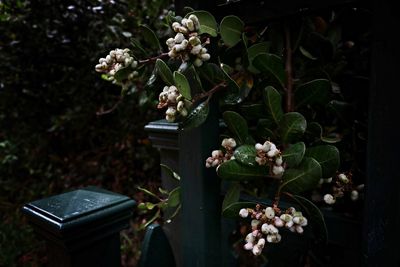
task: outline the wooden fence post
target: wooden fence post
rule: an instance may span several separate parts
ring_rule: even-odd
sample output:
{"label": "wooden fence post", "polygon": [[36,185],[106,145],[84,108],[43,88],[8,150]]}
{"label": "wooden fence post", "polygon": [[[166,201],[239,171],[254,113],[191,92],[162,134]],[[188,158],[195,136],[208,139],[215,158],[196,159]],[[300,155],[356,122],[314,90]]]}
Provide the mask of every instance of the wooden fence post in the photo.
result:
{"label": "wooden fence post", "polygon": [[23,211],[26,215],[33,226],[36,233],[46,241],[48,254],[48,266],[53,267],[113,267],[120,266],[121,262],[120,251],[120,238],[119,233],[123,228],[127,228],[135,202],[128,197],[108,191],[94,187],[88,187],[35,201],[27,204],[23,207]]}

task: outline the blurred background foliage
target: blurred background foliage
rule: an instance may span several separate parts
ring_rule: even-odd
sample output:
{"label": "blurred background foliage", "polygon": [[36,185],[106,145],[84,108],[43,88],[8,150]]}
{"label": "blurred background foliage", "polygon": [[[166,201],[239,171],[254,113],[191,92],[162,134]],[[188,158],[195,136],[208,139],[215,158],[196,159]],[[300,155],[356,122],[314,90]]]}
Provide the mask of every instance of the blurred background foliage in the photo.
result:
{"label": "blurred background foliage", "polygon": [[[94,70],[94,65],[112,49],[129,46],[131,36],[140,39],[138,31],[140,23],[161,30],[163,18],[170,7],[170,0],[100,0],[96,1],[72,0],[43,0],[39,1],[17,0],[0,0],[0,266],[43,266],[46,261],[43,245],[34,235],[19,211],[23,204],[40,198],[88,185],[96,185],[137,198],[142,197],[134,187],[145,183],[148,188],[157,186],[159,173],[158,154],[151,146],[143,129],[145,123],[160,117],[140,82],[135,84],[118,107],[111,113],[99,115],[95,112],[109,109],[117,103],[120,97],[120,88],[102,80]],[[139,256],[139,237],[133,227],[123,233],[123,266],[134,266]],[[132,221],[132,226],[139,225],[141,221]]]}

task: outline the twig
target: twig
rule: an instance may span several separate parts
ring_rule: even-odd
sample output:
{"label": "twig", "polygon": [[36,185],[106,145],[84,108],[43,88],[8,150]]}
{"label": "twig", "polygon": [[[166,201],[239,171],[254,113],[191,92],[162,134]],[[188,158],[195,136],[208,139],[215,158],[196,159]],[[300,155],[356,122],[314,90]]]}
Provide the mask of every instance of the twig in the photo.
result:
{"label": "twig", "polygon": [[160,58],[166,57],[169,54],[167,53],[163,53],[159,55],[154,57],[142,60],[137,61],[140,63],[138,64],[145,64],[151,62],[153,62]]}
{"label": "twig", "polygon": [[112,112],[122,103],[123,97],[119,97],[117,102],[114,105],[114,106],[107,110],[103,110],[103,107],[98,111],[96,113],[97,116],[105,115],[110,113]]}
{"label": "twig", "polygon": [[285,59],[286,57],[285,64],[285,70],[287,78],[286,83],[286,112],[290,112],[294,110],[293,95],[293,80],[292,59],[292,53],[290,35],[290,29],[287,23],[285,26]]}

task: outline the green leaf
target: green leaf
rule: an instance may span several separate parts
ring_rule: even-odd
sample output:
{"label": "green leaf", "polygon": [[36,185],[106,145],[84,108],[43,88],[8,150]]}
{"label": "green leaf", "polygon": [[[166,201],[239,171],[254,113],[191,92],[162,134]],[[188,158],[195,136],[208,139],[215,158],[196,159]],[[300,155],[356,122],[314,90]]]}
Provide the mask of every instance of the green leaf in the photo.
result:
{"label": "green leaf", "polygon": [[236,218],[236,220],[239,216],[239,211],[243,208],[249,208],[249,207],[254,209],[256,207],[257,203],[253,202],[237,202],[229,205],[223,209],[222,214],[223,217],[228,218]]}
{"label": "green leaf", "polygon": [[260,119],[257,124],[257,128],[256,133],[258,137],[265,140],[270,139],[274,139],[275,133],[271,130],[273,126],[274,123],[271,120],[267,119]]}
{"label": "green leaf", "polygon": [[206,11],[200,10],[199,11],[195,11],[187,14],[185,17],[187,18],[192,14],[196,15],[199,21],[200,25],[200,29],[199,33],[201,34],[206,33],[213,37],[217,37],[218,27],[217,23],[213,15]]}
{"label": "green leaf", "polygon": [[300,46],[299,49],[302,54],[309,59],[314,60],[318,59],[317,58],[311,55],[311,53],[307,51],[304,47]]}
{"label": "green leaf", "polygon": [[157,199],[159,199],[159,197],[152,192],[146,189],[139,186],[137,186],[137,189],[143,192],[148,195],[153,197]]}
{"label": "green leaf", "polygon": [[228,190],[225,195],[222,205],[222,210],[223,210],[228,206],[235,202],[239,201],[240,195],[240,184],[237,182],[232,182],[230,185]]}
{"label": "green leaf", "polygon": [[221,67],[221,71],[222,71],[225,77],[225,80],[227,80],[227,89],[224,94],[222,98],[220,99],[224,104],[233,105],[240,103],[242,100],[239,85],[229,76],[228,72],[230,67],[226,64],[220,63]]}
{"label": "green leaf", "polygon": [[304,157],[303,160],[297,168],[292,168],[285,170],[284,174],[282,178],[283,183],[280,187],[280,191],[283,190],[296,194],[313,189],[317,186],[321,177],[322,170],[320,164],[313,158],[308,157]]}
{"label": "green leaf", "polygon": [[251,166],[256,166],[257,164],[255,160],[255,159],[257,152],[254,145],[242,145],[235,149],[234,156],[237,161],[243,164]]}
{"label": "green leaf", "polygon": [[157,51],[161,51],[161,46],[159,42],[159,40],[155,33],[148,27],[144,25],[140,25],[140,29],[144,40],[151,48],[157,50]]}
{"label": "green leaf", "polygon": [[209,106],[206,100],[205,102],[200,103],[196,108],[192,110],[180,126],[182,130],[187,130],[198,127],[199,126],[203,123],[204,123],[208,116],[209,112]]}
{"label": "green leaf", "polygon": [[329,94],[331,90],[331,84],[329,80],[323,79],[317,79],[300,85],[295,91],[295,96],[294,94],[295,100],[296,108],[309,104],[320,104],[324,105],[328,103],[329,99]]}
{"label": "green leaf", "polygon": [[274,124],[278,124],[281,119],[283,115],[282,104],[282,98],[280,94],[275,88],[271,86],[268,86],[264,89],[263,94],[263,98],[265,105],[266,105],[269,117],[276,123]]}
{"label": "green leaf", "polygon": [[237,113],[233,111],[225,111],[223,114],[223,119],[231,133],[234,135],[234,139],[240,144],[244,144],[249,134],[248,131],[248,126],[246,121],[242,116]]}
{"label": "green leaf", "polygon": [[157,59],[156,62],[155,67],[156,65],[158,75],[159,75],[164,82],[169,86],[174,85],[175,81],[171,70],[170,69],[164,61],[160,59]]}
{"label": "green leaf", "polygon": [[169,193],[168,201],[167,199],[168,207],[171,208],[178,206],[180,204],[181,196],[181,189],[182,188],[178,187],[174,189]]}
{"label": "green leaf", "polygon": [[162,170],[166,173],[165,174],[174,179],[178,181],[182,180],[181,179],[179,175],[175,172],[168,166],[164,164],[160,164],[161,170]]}
{"label": "green leaf", "polygon": [[265,73],[270,75],[276,79],[282,87],[283,89],[286,80],[286,76],[283,62],[281,58],[273,54],[267,53],[260,53],[253,59],[252,63],[255,68],[262,73]]}
{"label": "green leaf", "polygon": [[269,168],[266,166],[249,166],[241,164],[235,160],[230,160],[221,164],[217,169],[217,173],[222,179],[230,181],[246,181],[260,178],[264,178],[268,177],[269,173]]}
{"label": "green leaf", "polygon": [[151,210],[156,206],[155,204],[150,202],[146,202],[145,205],[146,205],[146,209]]}
{"label": "green leaf", "polygon": [[317,206],[309,200],[301,196],[297,195],[291,195],[291,196],[302,208],[305,212],[308,217],[308,221],[311,226],[313,231],[315,234],[315,240],[325,243],[327,242],[328,238],[328,233],[323,214]]}
{"label": "green leaf", "polygon": [[181,95],[182,93],[183,97],[189,100],[191,100],[191,95],[190,86],[188,81],[184,75],[182,73],[175,71],[173,74],[173,75],[175,82],[176,85]]}
{"label": "green leaf", "polygon": [[343,122],[349,125],[352,123],[353,119],[353,106],[349,103],[343,101],[333,100],[327,105],[327,109],[335,115]]}
{"label": "green leaf", "polygon": [[246,118],[254,119],[255,118],[264,118],[266,117],[265,112],[266,114],[266,109],[264,104],[244,104],[240,106],[240,108],[241,114]]}
{"label": "green leaf", "polygon": [[319,123],[315,122],[312,122],[307,124],[306,134],[318,139],[320,139],[322,135],[322,127]]}
{"label": "green leaf", "polygon": [[291,112],[284,114],[280,121],[279,122],[279,126],[278,131],[280,135],[282,143],[287,144],[292,143],[296,141],[300,138],[301,138],[304,133],[306,129],[307,125],[306,118],[305,120],[304,116],[297,112]]}
{"label": "green leaf", "polygon": [[231,15],[223,18],[220,24],[220,31],[221,37],[224,42],[227,46],[231,47],[237,44],[241,39],[242,33],[244,29],[244,24],[242,20],[236,16]]}
{"label": "green leaf", "polygon": [[129,74],[133,71],[132,70],[131,68],[123,68],[119,70],[115,73],[114,78],[117,82],[121,82],[127,79]]}
{"label": "green leaf", "polygon": [[253,45],[247,49],[248,62],[249,62],[248,70],[253,73],[258,74],[259,72],[253,65],[252,63],[254,58],[259,54],[268,52],[270,47],[270,43],[268,42],[261,42]]}
{"label": "green leaf", "polygon": [[287,165],[292,168],[297,166],[302,160],[304,156],[306,149],[306,145],[302,142],[297,142],[299,143],[292,144],[286,149],[283,151],[282,156]]}
{"label": "green leaf", "polygon": [[322,145],[320,146],[310,147],[306,149],[305,155],[308,157],[311,157],[318,161],[321,166],[322,170],[322,178],[328,178],[333,176],[339,168],[340,162],[339,150],[334,146],[330,145]]}

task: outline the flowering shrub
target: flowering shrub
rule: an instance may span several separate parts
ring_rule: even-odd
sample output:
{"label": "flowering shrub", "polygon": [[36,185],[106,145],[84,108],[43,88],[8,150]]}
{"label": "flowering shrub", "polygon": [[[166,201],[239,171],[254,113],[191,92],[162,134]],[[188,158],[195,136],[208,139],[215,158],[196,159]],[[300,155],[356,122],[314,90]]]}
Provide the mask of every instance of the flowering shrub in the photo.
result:
{"label": "flowering shrub", "polygon": [[[111,81],[121,84],[124,92],[132,80],[147,78],[149,86],[158,84],[159,100],[157,107],[165,110],[165,119],[169,122],[178,122],[182,131],[200,126],[208,117],[210,104],[218,103],[223,122],[221,147],[215,149],[205,161],[205,167],[214,168],[227,187],[226,195],[222,208],[224,216],[248,220],[249,229],[242,247],[256,255],[260,255],[267,243],[277,243],[283,240],[280,229],[287,229],[301,235],[309,224],[317,240],[326,240],[326,229],[323,216],[318,206],[332,205],[339,199],[348,196],[350,200],[357,201],[363,186],[352,153],[356,151],[352,145],[357,141],[348,138],[348,129],[339,122],[342,111],[348,107],[339,82],[346,67],[346,52],[354,47],[354,42],[343,42],[336,24],[329,25],[322,17],[303,17],[293,23],[271,23],[266,26],[246,26],[237,16],[225,16],[219,24],[209,12],[190,10],[184,17],[176,16],[171,12],[166,20],[170,28],[171,35],[162,46],[155,34],[149,28],[144,28],[148,43],[156,52],[143,59],[145,49],[136,44],[133,50],[123,50],[119,59],[115,52],[100,61],[95,70],[106,73]],[[243,202],[240,195],[245,191],[260,201]],[[297,207],[282,208],[281,197]],[[168,207],[168,199],[160,199],[159,208]],[[340,154],[346,155],[346,160],[340,159]]]}

